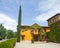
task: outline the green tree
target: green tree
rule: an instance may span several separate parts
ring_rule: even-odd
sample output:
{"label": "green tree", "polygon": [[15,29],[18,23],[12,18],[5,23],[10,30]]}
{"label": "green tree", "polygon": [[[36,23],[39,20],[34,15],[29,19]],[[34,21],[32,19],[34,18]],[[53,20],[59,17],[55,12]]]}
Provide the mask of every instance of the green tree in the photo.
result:
{"label": "green tree", "polygon": [[7,30],[7,37],[8,39],[13,38],[15,37],[14,32],[11,30]]}
{"label": "green tree", "polygon": [[6,35],[6,30],[2,24],[0,24],[0,37],[3,39],[5,39]]}
{"label": "green tree", "polygon": [[14,36],[16,39],[17,35],[17,32],[14,32]]}
{"label": "green tree", "polygon": [[17,42],[20,42],[20,38],[21,26],[21,18],[22,14],[21,9],[21,5],[20,7],[18,19],[17,31]]}

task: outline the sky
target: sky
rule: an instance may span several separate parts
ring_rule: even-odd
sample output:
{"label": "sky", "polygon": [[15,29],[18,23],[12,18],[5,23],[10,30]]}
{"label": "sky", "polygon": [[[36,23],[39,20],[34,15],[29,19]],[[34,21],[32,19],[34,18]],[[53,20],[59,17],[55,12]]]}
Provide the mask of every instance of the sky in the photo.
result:
{"label": "sky", "polygon": [[60,13],[60,0],[0,0],[0,24],[3,24],[6,29],[10,29],[14,31],[16,31],[17,21],[18,23],[19,10],[20,4],[22,8],[22,23],[20,24],[25,25],[31,25],[35,23],[39,24],[41,26],[48,26],[48,24],[47,19],[48,19],[58,13]]}

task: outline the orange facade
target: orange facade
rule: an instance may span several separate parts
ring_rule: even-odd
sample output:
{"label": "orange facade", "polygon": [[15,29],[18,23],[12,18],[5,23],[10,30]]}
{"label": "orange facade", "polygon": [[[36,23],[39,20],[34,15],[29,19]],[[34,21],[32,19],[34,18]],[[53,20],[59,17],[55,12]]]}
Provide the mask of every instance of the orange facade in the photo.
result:
{"label": "orange facade", "polygon": [[[31,40],[32,38],[32,33],[35,35],[38,35],[39,34],[37,29],[35,32],[35,29],[33,33],[32,31],[31,33],[31,29],[30,26],[22,26],[21,30],[21,34],[20,32],[21,36],[20,36],[21,40]],[[44,30],[45,32],[49,32],[50,30],[50,28],[46,26],[41,26]],[[28,29],[24,29],[27,27],[28,27]],[[36,37],[37,36],[35,36],[35,37]]]}

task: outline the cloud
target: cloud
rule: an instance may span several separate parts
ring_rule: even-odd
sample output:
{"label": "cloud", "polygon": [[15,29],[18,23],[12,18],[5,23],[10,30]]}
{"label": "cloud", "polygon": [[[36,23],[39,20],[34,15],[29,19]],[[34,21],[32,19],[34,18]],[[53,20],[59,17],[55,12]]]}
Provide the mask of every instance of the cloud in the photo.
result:
{"label": "cloud", "polygon": [[[47,22],[45,21],[54,15],[58,13],[60,13],[60,0],[48,0],[40,2],[39,2],[38,6],[38,10],[43,13],[38,15],[34,18],[35,21],[42,22],[42,21],[45,22]],[[48,11],[47,12],[47,10],[48,10]]]}
{"label": "cloud", "polygon": [[42,11],[46,11],[53,8],[54,6],[60,4],[60,0],[43,0],[38,3],[38,7],[37,10]]}
{"label": "cloud", "polygon": [[17,24],[16,20],[13,19],[7,15],[2,13],[0,13],[0,23],[2,23],[6,29],[10,29],[14,31],[16,31],[16,28]]}
{"label": "cloud", "polygon": [[47,18],[48,19],[57,13],[58,12],[51,11],[37,16],[36,16],[34,20],[39,21],[37,22],[44,21],[46,22]]}
{"label": "cloud", "polygon": [[24,25],[26,24],[21,24]]}

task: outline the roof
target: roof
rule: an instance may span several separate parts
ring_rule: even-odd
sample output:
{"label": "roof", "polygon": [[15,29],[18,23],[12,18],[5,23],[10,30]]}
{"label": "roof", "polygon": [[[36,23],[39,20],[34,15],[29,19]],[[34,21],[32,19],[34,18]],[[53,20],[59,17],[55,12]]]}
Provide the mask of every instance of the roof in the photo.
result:
{"label": "roof", "polygon": [[34,25],[30,25],[32,26],[36,25],[39,26],[41,26],[36,23],[32,24]]}
{"label": "roof", "polygon": [[[29,26],[27,25],[22,25],[22,27],[31,27],[31,26],[36,25],[40,26],[41,25],[39,25],[36,23],[33,24],[33,25]],[[45,28],[49,28],[49,26],[42,26],[41,27]]]}
{"label": "roof", "polygon": [[46,21],[48,21],[56,16],[60,15],[60,13],[57,13],[57,14],[53,16]]}
{"label": "roof", "polygon": [[40,26],[42,27],[49,28],[49,26]]}

